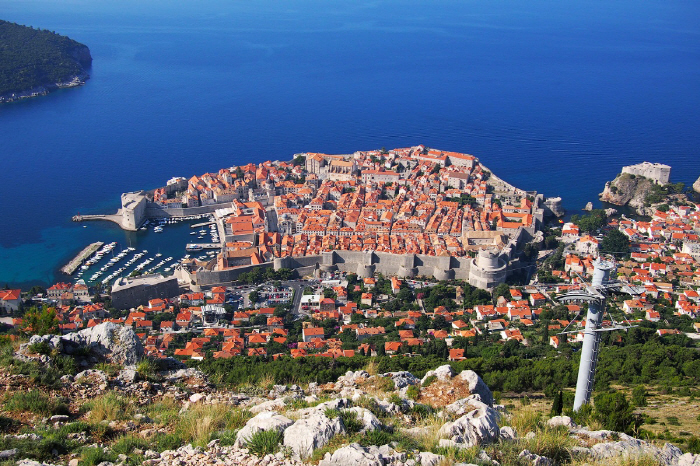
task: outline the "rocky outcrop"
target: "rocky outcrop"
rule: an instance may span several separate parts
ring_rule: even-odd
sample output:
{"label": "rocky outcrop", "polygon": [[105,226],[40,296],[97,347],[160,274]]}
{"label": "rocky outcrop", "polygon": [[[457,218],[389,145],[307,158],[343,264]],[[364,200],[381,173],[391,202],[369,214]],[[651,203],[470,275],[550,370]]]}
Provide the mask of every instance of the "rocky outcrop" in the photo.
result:
{"label": "rocky outcrop", "polygon": [[693,187],[693,189],[696,193],[700,193],[700,176],[694,183],[692,187]]}
{"label": "rocky outcrop", "polygon": [[465,370],[458,375],[459,378],[468,383],[468,387],[471,394],[476,394],[480,396],[481,401],[489,406],[493,406],[493,396],[490,389],[476,372],[469,370]]}
{"label": "rocky outcrop", "polygon": [[242,429],[237,434],[234,445],[240,447],[244,447],[256,432],[274,430],[281,433],[288,427],[292,425],[293,421],[275,412],[269,411],[265,411],[250,419]]}
{"label": "rocky outcrop", "polygon": [[323,414],[316,414],[311,416],[297,421],[291,426],[284,431],[284,438],[283,445],[291,449],[296,459],[303,459],[309,457],[313,451],[326,445],[335,435],[344,433],[345,429],[340,418],[338,417],[331,419]]}
{"label": "rocky outcrop", "polygon": [[490,406],[476,399],[476,397],[470,397],[470,404],[475,409],[461,417],[454,422],[449,422],[443,425],[439,432],[440,435],[449,438],[440,440],[440,446],[449,447],[469,448],[476,445],[492,443],[499,439],[500,429],[498,423],[500,416],[497,411]]}
{"label": "rocky outcrop", "polygon": [[607,182],[603,191],[599,196],[601,201],[620,206],[627,205],[637,211],[641,215],[647,214],[649,209],[645,206],[647,195],[651,192],[653,181],[643,177],[626,174],[620,174],[612,182]]}
{"label": "rocky outcrop", "polygon": [[56,335],[32,336],[28,344],[20,346],[19,354],[27,354],[29,346],[43,342],[51,348],[66,354],[71,355],[83,348],[89,349],[93,355],[101,357],[113,363],[128,366],[136,365],[143,357],[144,353],[143,345],[132,328],[127,326],[119,325],[110,322],[106,322],[90,328],[60,336]]}

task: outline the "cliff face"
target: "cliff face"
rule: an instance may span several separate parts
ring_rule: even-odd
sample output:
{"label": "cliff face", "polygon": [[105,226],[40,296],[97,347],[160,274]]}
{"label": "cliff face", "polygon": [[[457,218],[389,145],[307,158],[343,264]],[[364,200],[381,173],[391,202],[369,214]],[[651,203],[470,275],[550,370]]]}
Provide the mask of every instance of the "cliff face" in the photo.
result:
{"label": "cliff face", "polygon": [[645,178],[627,174],[620,174],[612,181],[606,183],[604,191],[598,195],[601,201],[621,206],[627,205],[636,210],[639,215],[648,215],[647,210],[654,210],[644,206],[645,201],[652,188],[653,182]]}
{"label": "cliff face", "polygon": [[69,54],[72,58],[82,65],[83,68],[91,67],[92,59],[89,48],[87,46],[80,44],[73,49]]}

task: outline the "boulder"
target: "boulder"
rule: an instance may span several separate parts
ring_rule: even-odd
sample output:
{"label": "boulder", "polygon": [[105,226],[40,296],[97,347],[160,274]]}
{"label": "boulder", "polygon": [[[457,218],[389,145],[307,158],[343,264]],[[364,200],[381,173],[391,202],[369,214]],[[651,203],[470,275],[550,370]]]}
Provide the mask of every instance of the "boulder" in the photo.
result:
{"label": "boulder", "polygon": [[468,397],[457,400],[450,404],[445,407],[446,411],[447,411],[458,416],[461,416],[479,407],[483,402],[479,394],[473,394]]}
{"label": "boulder", "polygon": [[70,354],[71,348],[68,346],[87,347],[94,353],[109,360],[114,363],[130,366],[136,365],[143,358],[144,350],[141,342],[131,327],[106,322],[87,329],[67,334],[62,337],[65,351]]}
{"label": "boulder", "polygon": [[431,376],[435,376],[438,380],[443,381],[447,381],[451,380],[454,376],[455,372],[450,365],[444,365],[439,367],[434,370],[428,371],[425,375],[421,380],[421,385],[425,382],[427,378]]}
{"label": "boulder", "polygon": [[345,375],[338,378],[336,382],[336,386],[340,385],[350,387],[357,385],[357,383],[370,377],[369,373],[363,370],[359,370],[355,372],[351,371],[347,371]]}
{"label": "boulder", "polygon": [[500,438],[506,440],[513,440],[517,439],[517,434],[515,430],[511,427],[509,426],[505,426],[500,428]]}
{"label": "boulder", "polygon": [[129,384],[135,383],[138,379],[138,372],[133,369],[124,369],[119,372],[117,379],[124,383]]}
{"label": "boulder", "polygon": [[529,450],[522,450],[518,456],[519,460],[524,460],[534,466],[554,466],[555,463],[550,459],[530,452]]}
{"label": "boulder", "polygon": [[251,413],[256,414],[266,411],[272,411],[278,409],[283,409],[285,406],[285,401],[281,398],[272,400],[266,401],[255,406],[253,406],[249,409]]}
{"label": "boulder", "polygon": [[439,436],[449,438],[456,444],[466,447],[492,443],[498,439],[500,434],[498,423],[500,416],[497,411],[490,406],[474,399],[470,403],[477,408],[453,422],[449,422],[443,425],[439,431]]}
{"label": "boulder", "polygon": [[334,436],[345,432],[341,419],[338,417],[330,419],[323,414],[318,413],[306,418],[298,420],[284,431],[284,438],[283,445],[291,449],[295,459],[303,459],[308,457],[312,454],[313,450],[320,448],[327,444]]}
{"label": "boulder", "polygon": [[415,385],[420,383],[419,379],[409,372],[405,371],[398,372],[393,372],[387,373],[382,375],[386,377],[390,377],[394,382],[395,386],[395,389],[401,389],[410,385]]}
{"label": "boulder", "polygon": [[437,466],[443,461],[445,457],[441,455],[436,454],[429,452],[420,452],[417,458],[421,466]]}
{"label": "boulder", "polygon": [[370,466],[383,466],[384,462],[379,458],[369,453],[367,449],[356,443],[353,443],[336,450],[332,455],[327,453],[325,458],[319,462],[319,466],[343,466],[347,465]]}
{"label": "boulder", "polygon": [[482,402],[489,406],[493,406],[493,396],[491,391],[478,374],[470,370],[464,370],[458,376],[459,378],[468,384],[469,390],[471,394],[478,394],[480,397]]}
{"label": "boulder", "polygon": [[680,457],[683,455],[682,451],[672,444],[665,444],[663,448],[660,448],[638,439],[627,436],[623,434],[619,434],[621,439],[624,435],[624,439],[619,441],[594,444],[590,449],[590,455],[594,458],[600,460],[606,460],[611,458],[620,457],[638,458],[642,457],[651,456],[655,457],[661,464],[668,465],[675,465]]}
{"label": "boulder", "polygon": [[693,189],[696,193],[700,193],[700,176],[694,183],[692,187],[693,187]]}
{"label": "boulder", "polygon": [[547,421],[548,427],[554,427],[563,426],[569,429],[574,429],[578,428],[578,425],[572,421],[572,419],[568,416],[555,416]]}
{"label": "boulder", "polygon": [[275,430],[280,433],[293,424],[293,421],[273,411],[266,411],[260,413],[248,421],[244,427],[237,433],[234,445],[237,447],[245,447],[252,436],[260,431],[264,431]]}

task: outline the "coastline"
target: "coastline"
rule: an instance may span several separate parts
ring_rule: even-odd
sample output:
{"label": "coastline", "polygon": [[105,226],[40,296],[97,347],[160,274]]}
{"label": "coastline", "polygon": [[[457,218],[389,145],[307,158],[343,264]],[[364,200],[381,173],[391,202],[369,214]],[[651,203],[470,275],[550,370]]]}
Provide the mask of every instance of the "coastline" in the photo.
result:
{"label": "coastline", "polygon": [[0,104],[5,103],[17,102],[25,99],[44,96],[56,90],[82,86],[91,77],[86,73],[71,76],[67,80],[56,83],[40,86],[27,90],[19,92],[8,93],[0,96]]}

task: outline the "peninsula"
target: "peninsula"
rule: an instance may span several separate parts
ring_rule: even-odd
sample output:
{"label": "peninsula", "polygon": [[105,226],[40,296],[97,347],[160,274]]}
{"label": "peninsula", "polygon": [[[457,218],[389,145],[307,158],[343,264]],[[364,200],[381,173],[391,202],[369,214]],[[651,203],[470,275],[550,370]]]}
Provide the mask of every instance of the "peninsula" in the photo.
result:
{"label": "peninsula", "polygon": [[116,215],[76,216],[74,220],[112,220],[128,231],[139,229],[146,220],[211,215],[218,244],[199,245],[199,249],[216,246],[221,251],[207,263],[196,262],[175,271],[178,279],[201,286],[230,283],[255,266],[297,269],[302,273],[353,272],[364,278],[379,272],[404,278],[428,276],[441,280],[462,279],[479,288],[490,289],[505,281],[507,276],[526,267],[521,261],[521,252],[527,243],[540,240],[543,218],[550,210],[542,195],[521,190],[496,177],[475,156],[418,146],[390,150],[361,151],[344,155],[309,153],[297,154],[292,162],[271,161],[229,168],[188,178],[172,178],[165,186],[148,193],[143,191],[122,194],[122,207]]}
{"label": "peninsula", "polygon": [[33,28],[6,21],[0,20],[0,103],[16,101],[20,99],[42,95],[56,89],[81,85],[89,76],[86,70],[91,66],[92,58],[87,46],[52,31]]}

